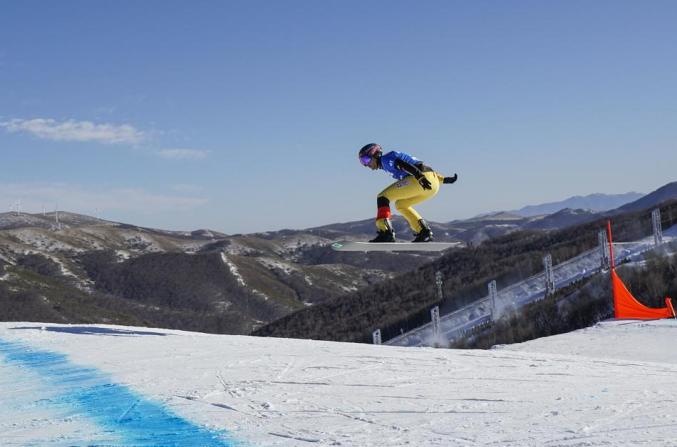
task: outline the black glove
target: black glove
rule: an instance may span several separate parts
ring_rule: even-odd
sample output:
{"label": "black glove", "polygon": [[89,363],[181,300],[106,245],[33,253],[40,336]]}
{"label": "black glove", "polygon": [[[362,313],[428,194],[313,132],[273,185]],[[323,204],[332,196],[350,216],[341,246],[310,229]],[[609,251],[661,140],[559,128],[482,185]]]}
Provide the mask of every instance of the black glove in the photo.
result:
{"label": "black glove", "polygon": [[425,176],[422,176],[417,179],[419,181],[418,182],[424,190],[431,190],[432,188],[432,186],[430,182]]}
{"label": "black glove", "polygon": [[458,176],[459,175],[455,174],[451,177],[446,177],[443,179],[443,183],[446,184],[451,184],[457,181]]}

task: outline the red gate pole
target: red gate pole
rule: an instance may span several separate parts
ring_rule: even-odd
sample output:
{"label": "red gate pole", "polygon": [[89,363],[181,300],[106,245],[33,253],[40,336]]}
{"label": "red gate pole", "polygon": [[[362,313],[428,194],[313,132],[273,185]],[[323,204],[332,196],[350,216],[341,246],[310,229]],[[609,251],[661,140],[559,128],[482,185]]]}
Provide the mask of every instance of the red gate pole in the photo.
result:
{"label": "red gate pole", "polygon": [[611,222],[612,221],[608,220],[607,225],[607,232],[609,244],[610,256],[610,266],[611,270],[615,270],[615,262],[613,248],[613,242],[612,235]]}

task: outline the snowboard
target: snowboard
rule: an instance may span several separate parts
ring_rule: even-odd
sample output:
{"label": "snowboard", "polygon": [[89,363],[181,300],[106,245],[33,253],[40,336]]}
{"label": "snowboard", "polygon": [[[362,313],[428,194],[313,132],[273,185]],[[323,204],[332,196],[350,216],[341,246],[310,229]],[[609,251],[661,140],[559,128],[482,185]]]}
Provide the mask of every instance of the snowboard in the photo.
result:
{"label": "snowboard", "polygon": [[332,248],[337,251],[365,252],[374,251],[396,252],[403,251],[426,252],[437,252],[464,245],[460,242],[424,242],[420,243],[406,242],[382,242],[378,243],[351,241],[338,241],[332,244]]}

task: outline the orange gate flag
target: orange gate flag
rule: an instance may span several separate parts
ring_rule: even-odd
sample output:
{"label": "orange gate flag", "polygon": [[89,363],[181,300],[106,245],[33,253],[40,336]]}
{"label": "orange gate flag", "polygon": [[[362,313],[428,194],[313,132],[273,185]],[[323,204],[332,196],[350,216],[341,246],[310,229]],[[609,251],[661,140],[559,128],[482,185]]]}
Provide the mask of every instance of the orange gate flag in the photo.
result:
{"label": "orange gate flag", "polygon": [[669,318],[677,317],[670,298],[665,298],[666,307],[662,308],[650,308],[640,303],[629,291],[616,272],[613,254],[613,249],[611,231],[611,224],[609,220],[608,225],[608,233],[611,258],[611,275],[615,317],[618,319],[638,319],[643,320]]}
{"label": "orange gate flag", "polygon": [[640,303],[629,291],[618,275],[615,270],[611,270],[614,304],[615,318],[620,319],[638,319],[643,320],[669,318],[675,317],[675,312],[670,298],[665,298],[666,307],[662,308],[650,308]]}

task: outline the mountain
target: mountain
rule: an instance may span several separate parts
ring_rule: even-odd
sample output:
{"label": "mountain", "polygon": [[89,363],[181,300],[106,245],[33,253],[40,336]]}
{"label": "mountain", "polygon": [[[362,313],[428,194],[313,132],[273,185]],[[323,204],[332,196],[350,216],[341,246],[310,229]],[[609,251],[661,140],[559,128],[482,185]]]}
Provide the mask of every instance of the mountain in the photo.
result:
{"label": "mountain", "polygon": [[[488,240],[481,244],[446,252],[439,258],[415,270],[397,276],[385,282],[370,286],[289,315],[257,330],[255,334],[264,336],[310,338],[339,341],[370,342],[372,331],[380,328],[384,341],[430,322],[430,308],[439,306],[442,315],[452,312],[485,297],[488,283],[496,279],[499,289],[543,272],[543,256],[550,254],[555,265],[598,247],[598,232],[606,226],[607,217],[599,215],[593,217],[586,213],[566,212],[567,217],[583,216],[584,223],[558,230],[542,231],[527,230],[511,233]],[[637,212],[630,212],[614,216],[614,232],[617,241],[636,240],[651,234],[651,208]],[[663,204],[663,228],[666,229],[677,223],[677,200]],[[443,276],[442,300],[439,295],[435,282],[437,271]],[[581,324],[582,319],[570,324]]]}
{"label": "mountain", "polygon": [[333,239],[320,236],[321,231],[290,231],[245,235],[229,235],[207,230],[187,232],[161,230],[102,220],[72,213],[61,212],[57,215],[0,213],[0,319],[36,320],[70,323],[99,322],[161,326],[191,330],[243,334],[292,312],[383,280],[408,269],[420,266],[434,258],[416,254],[402,255],[337,253],[329,247]]}
{"label": "mountain", "polygon": [[217,335],[140,327],[101,325],[60,325],[44,323],[0,323],[0,376],[2,421],[1,446],[67,446],[76,445],[217,447],[238,446],[347,446],[524,446],[674,446],[677,433],[677,387],[677,352],[674,348],[675,319],[646,322],[609,321],[575,332],[487,350],[417,349],[346,343]]}
{"label": "mountain", "polygon": [[[59,212],[46,214],[0,213],[0,319],[36,320],[70,323],[107,323],[161,326],[179,329],[244,334],[296,311],[360,289],[422,266],[436,259],[441,254],[397,253],[339,253],[329,247],[337,239],[366,240],[374,236],[373,219],[337,224],[302,230],[286,230],[244,235],[228,235],[204,229],[190,232],[168,231],[103,220],[75,213]],[[438,240],[459,240],[478,245],[489,239],[518,230],[529,219],[499,215],[473,220],[431,224]],[[400,238],[408,238],[409,231],[403,218],[398,216],[392,221]]]}
{"label": "mountain", "polygon": [[598,218],[599,214],[589,210],[583,209],[575,209],[565,208],[555,213],[538,218],[535,218],[521,227],[525,229],[550,230],[555,230],[588,222]]}
{"label": "mountain", "polygon": [[[245,334],[298,311],[353,294],[408,272],[422,270],[446,254],[392,253],[339,253],[329,247],[336,240],[367,240],[374,235],[373,219],[333,224],[302,230],[284,230],[244,235],[229,235],[206,229],[191,231],[168,231],[103,220],[75,213],[60,212],[43,214],[0,213],[0,319],[42,320],[65,323],[108,323],[144,325],[225,333]],[[430,223],[438,241],[463,241],[474,249],[478,256],[490,256],[495,262],[525,266],[525,272],[540,265],[539,259],[524,265],[524,259],[501,260],[497,253],[485,255],[492,250],[513,249],[522,232],[551,232],[594,220],[597,216],[587,211],[565,209],[548,216],[524,217],[511,213],[494,213],[471,219]],[[460,288],[485,274],[472,256],[454,254],[459,260],[448,269],[468,274],[456,284]],[[411,232],[403,218],[396,216],[393,221],[399,239],[408,240]],[[384,307],[378,311],[395,321],[404,316],[400,313],[388,314]],[[403,313],[420,311],[420,303],[411,302],[414,307],[401,309]],[[417,294],[413,284],[404,288],[410,299]],[[498,238],[497,245],[490,242]]]}
{"label": "mountain", "polygon": [[630,203],[628,203],[614,210],[614,213],[620,213],[632,211],[637,211],[649,208],[650,207],[654,207],[668,200],[677,199],[677,182],[672,182]]}
{"label": "mountain", "polygon": [[585,196],[574,196],[564,200],[556,202],[552,202],[539,205],[532,205],[510,212],[524,217],[531,217],[543,215],[549,215],[560,211],[564,209],[580,209],[598,212],[606,211],[618,208],[625,204],[638,200],[644,194],[633,192],[628,193],[615,195],[599,194],[592,194]]}

